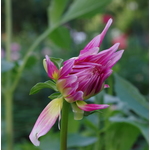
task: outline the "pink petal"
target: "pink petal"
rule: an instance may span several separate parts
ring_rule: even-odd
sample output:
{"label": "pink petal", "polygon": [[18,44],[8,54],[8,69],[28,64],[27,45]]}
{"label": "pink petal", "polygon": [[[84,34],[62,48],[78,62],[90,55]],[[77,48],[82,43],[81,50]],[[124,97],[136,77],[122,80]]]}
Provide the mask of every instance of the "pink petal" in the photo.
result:
{"label": "pink petal", "polygon": [[106,35],[107,31],[112,23],[112,19],[109,19],[109,20],[106,25],[104,29],[101,34],[100,34],[91,40],[81,52],[80,55],[81,55],[88,52],[90,48],[91,49],[95,47],[99,47],[102,42],[105,35]]}
{"label": "pink petal", "polygon": [[[44,63],[44,67],[46,71],[47,72],[49,77],[52,79],[57,79],[59,74],[57,73],[59,72],[57,68],[54,64],[49,58],[46,54],[46,59],[45,61],[44,59],[43,65]],[[46,61],[46,63],[44,62]]]}
{"label": "pink petal", "polygon": [[102,65],[106,64],[106,63],[110,58],[113,54],[118,48],[120,44],[118,43],[114,44],[113,46],[106,50],[104,50],[100,52],[96,55],[92,56],[91,61],[95,62],[99,64],[104,64]]}
{"label": "pink petal", "polygon": [[77,101],[76,103],[78,107],[82,110],[87,111],[92,111],[100,109],[104,109],[108,107],[110,106],[106,104],[99,104],[101,105],[97,104],[87,104],[86,102],[82,101]]}
{"label": "pink petal", "polygon": [[56,121],[60,114],[60,112],[62,108],[63,102],[63,98],[59,98],[52,100],[44,109],[41,113],[36,122],[29,136],[29,137],[31,141],[35,146],[39,146],[40,144],[39,140],[37,139],[40,137],[44,135],[49,131]]}
{"label": "pink petal", "polygon": [[76,59],[72,58],[70,59],[65,62],[64,61],[64,65],[61,69],[60,74],[60,79],[68,75],[71,71],[74,64],[75,60]]}
{"label": "pink petal", "polygon": [[119,51],[114,53],[111,57],[109,62],[107,63],[107,67],[112,68],[120,58],[121,58],[124,51],[125,50],[121,50]]}
{"label": "pink petal", "polygon": [[72,84],[76,82],[77,84],[76,80],[77,82],[77,76],[75,75],[70,75],[62,79],[59,79],[56,83],[57,88],[62,94],[64,92],[65,88],[71,87]]}
{"label": "pink petal", "polygon": [[65,97],[66,102],[67,101],[70,102],[78,101],[82,101],[83,99],[83,92],[82,91],[78,91],[72,94],[69,95],[71,96]]}
{"label": "pink petal", "polygon": [[[89,50],[85,52],[85,49],[84,49],[80,51],[80,55],[78,56],[82,57],[80,56],[85,56],[83,57],[94,54],[97,54],[99,50],[99,47],[94,47],[90,49],[87,49]],[[95,38],[96,38],[96,37],[95,36]]]}

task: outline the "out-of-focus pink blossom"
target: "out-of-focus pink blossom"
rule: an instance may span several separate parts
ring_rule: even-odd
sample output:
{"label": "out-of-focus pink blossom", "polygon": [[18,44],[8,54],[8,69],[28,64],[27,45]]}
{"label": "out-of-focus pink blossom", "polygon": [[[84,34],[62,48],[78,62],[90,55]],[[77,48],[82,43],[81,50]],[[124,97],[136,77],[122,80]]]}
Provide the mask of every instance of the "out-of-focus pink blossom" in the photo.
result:
{"label": "out-of-focus pink blossom", "polygon": [[15,42],[13,43],[11,43],[11,50],[15,52],[20,51],[21,47],[20,44],[19,44]]}
{"label": "out-of-focus pink blossom", "polygon": [[113,18],[112,15],[108,14],[104,14],[102,17],[102,21],[105,25],[111,17],[112,18]]}
{"label": "out-of-focus pink blossom", "polygon": [[14,61],[18,60],[20,57],[20,53],[16,51],[12,51],[14,52],[11,52],[11,60]]}
{"label": "out-of-focus pink blossom", "polygon": [[5,56],[5,52],[3,48],[1,48],[1,58],[4,58]]}
{"label": "out-of-focus pink blossom", "polygon": [[119,43],[120,43],[120,44],[119,48],[122,49],[123,49],[127,48],[128,44],[128,36],[125,34],[121,34],[117,36],[112,39],[112,44]]}

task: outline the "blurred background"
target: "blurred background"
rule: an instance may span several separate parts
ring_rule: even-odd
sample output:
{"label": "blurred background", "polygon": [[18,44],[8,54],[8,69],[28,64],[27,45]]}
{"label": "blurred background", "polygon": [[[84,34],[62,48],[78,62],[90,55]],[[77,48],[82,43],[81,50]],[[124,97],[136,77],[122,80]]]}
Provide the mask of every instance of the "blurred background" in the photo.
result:
{"label": "blurred background", "polygon": [[[149,29],[148,19],[148,1],[134,0],[93,0],[97,3],[98,7],[82,2],[69,0],[66,4],[64,11],[64,14],[70,9],[75,2],[79,9],[83,8],[88,10],[64,23],[57,28],[43,40],[42,40],[31,54],[25,66],[18,84],[13,94],[13,104],[12,108],[13,112],[13,130],[14,134],[13,138],[14,142],[14,150],[45,150],[49,149],[49,143],[53,150],[57,149],[57,141],[59,137],[59,130],[56,124],[47,136],[41,138],[42,142],[40,147],[34,147],[28,138],[31,130],[38,116],[45,106],[49,103],[50,99],[47,98],[53,91],[49,89],[45,89],[34,95],[29,95],[30,90],[36,83],[48,81],[49,79],[43,67],[42,62],[45,56],[63,58],[65,60],[78,55],[80,50],[95,36],[101,33],[109,18],[113,18],[113,23],[106,35],[100,48],[100,50],[104,50],[112,46],[112,44],[119,42],[120,46],[119,49],[124,49],[125,51],[120,61],[115,65],[113,69],[115,73],[122,77],[120,80],[128,80],[133,87],[138,89],[138,92],[146,102],[148,102],[149,90],[148,65],[149,57],[148,46],[149,37],[148,33]],[[71,111],[69,121],[71,127],[69,127],[70,144],[68,147],[69,150],[93,150],[93,146],[97,150],[148,150],[148,143],[144,135],[147,131],[148,125],[147,120],[141,116],[122,102],[121,97],[118,93],[118,83],[115,82],[116,78],[121,78],[116,75],[114,79],[113,74],[106,82],[111,85],[111,88],[88,101],[95,101],[103,99],[103,102],[109,103],[113,103],[111,108],[109,110],[102,110],[102,113],[95,113],[87,117],[81,121],[74,121]],[[12,38],[10,47],[11,49],[11,63],[13,67],[10,67],[6,60],[6,42],[7,36],[5,28],[6,11],[5,10],[5,1],[1,0],[1,9],[2,19],[1,24],[2,28],[1,43],[2,77],[2,90],[5,86],[7,81],[6,75],[9,70],[12,74],[11,80],[13,81],[17,73],[17,69],[20,64],[22,64],[23,58],[32,43],[34,43],[38,36],[42,34],[47,28],[53,26],[48,16],[52,16],[52,1],[48,0],[25,0],[27,1],[12,0]],[[6,126],[5,115],[6,104],[4,103],[5,99],[2,92],[2,118],[1,122],[2,140],[2,149],[4,150],[7,146],[5,131]],[[117,117],[115,116],[126,117],[126,118],[135,117],[132,121],[136,118],[139,122],[145,124],[137,127],[137,126],[129,121],[117,121],[108,120],[112,117]],[[94,124],[99,130],[102,128],[101,132],[97,135],[91,120],[92,116],[95,120]],[[111,124],[106,128],[103,126],[104,122],[107,124]],[[103,120],[107,117],[107,123]],[[134,136],[130,135],[134,130]],[[119,140],[122,134],[122,141]],[[126,143],[127,147],[122,144]],[[126,134],[122,132],[126,130]],[[70,10],[70,16],[72,15]],[[115,137],[116,141],[113,141]]]}

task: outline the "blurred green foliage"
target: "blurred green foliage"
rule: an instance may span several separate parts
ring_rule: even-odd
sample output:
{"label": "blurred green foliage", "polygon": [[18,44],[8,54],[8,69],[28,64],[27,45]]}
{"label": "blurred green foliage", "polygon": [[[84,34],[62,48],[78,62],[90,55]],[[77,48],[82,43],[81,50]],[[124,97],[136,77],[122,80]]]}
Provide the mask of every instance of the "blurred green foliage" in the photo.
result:
{"label": "blurred green foliage", "polygon": [[[100,48],[101,50],[109,48],[112,44],[113,35],[113,29],[117,29],[117,32],[123,33],[127,35],[126,39],[127,43],[122,59],[117,63],[113,70],[123,77],[123,79],[117,75],[111,77],[112,81],[113,97],[103,92],[90,99],[89,102],[104,103],[110,104],[109,108],[98,113],[98,112],[86,117],[81,121],[74,121],[71,112],[69,118],[69,133],[68,146],[70,150],[98,150],[98,148],[109,150],[148,150],[148,110],[147,106],[148,96],[148,26],[148,1],[134,0],[89,0],[87,3],[87,0],[77,0],[71,1],[67,0],[61,5],[59,0],[54,0],[51,6],[48,5],[53,1],[32,0],[22,1],[16,0],[12,0],[13,37],[13,42],[17,43],[21,46],[21,50],[19,51],[20,57],[11,63],[5,61],[5,48],[4,44],[6,39],[4,24],[5,21],[4,0],[2,0],[2,47],[4,51],[4,56],[2,59],[2,85],[5,84],[5,75],[7,71],[12,70],[12,79],[16,76],[17,68],[22,62],[22,59],[29,45],[34,42],[38,35],[44,31],[46,27],[55,25],[59,21],[69,20],[69,21],[56,29],[37,47],[36,51],[32,53],[26,65],[18,86],[14,94],[14,103],[13,107],[14,121],[14,132],[15,150],[47,150],[50,146],[52,150],[58,149],[59,137],[59,132],[56,124],[50,133],[41,138],[41,147],[34,147],[29,141],[28,136],[39,114],[48,103],[49,101],[48,96],[53,93],[53,90],[47,89],[41,90],[41,92],[35,95],[29,96],[30,89],[38,82],[45,82],[49,79],[42,65],[42,61],[46,54],[53,57],[60,57],[66,60],[71,57],[77,56],[79,52],[93,37],[101,32],[104,26],[103,18],[107,14],[111,15],[114,21],[105,38],[103,43]],[[4,109],[4,105],[2,102],[2,132],[5,128]],[[5,149],[5,134],[2,134],[2,149]],[[74,39],[78,34],[81,38]]]}

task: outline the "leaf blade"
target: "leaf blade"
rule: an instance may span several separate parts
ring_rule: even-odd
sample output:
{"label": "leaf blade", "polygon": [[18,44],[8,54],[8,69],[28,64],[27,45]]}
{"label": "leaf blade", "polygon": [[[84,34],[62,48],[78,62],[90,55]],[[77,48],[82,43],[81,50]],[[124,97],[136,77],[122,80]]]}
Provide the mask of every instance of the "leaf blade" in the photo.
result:
{"label": "leaf blade", "polygon": [[49,80],[43,83],[44,82],[41,82],[37,83],[36,85],[31,88],[29,95],[35,94],[38,93],[41,89],[45,88],[49,88],[54,90],[57,91],[57,89],[55,83]]}
{"label": "leaf blade", "polygon": [[148,104],[145,99],[143,95],[141,94],[140,93],[136,87],[135,87],[130,83],[124,79],[119,76],[119,75],[116,74],[114,75],[115,79],[115,91],[117,95],[120,99],[122,101],[126,103],[130,109],[132,109],[135,113],[148,120],[149,118],[148,108]]}

